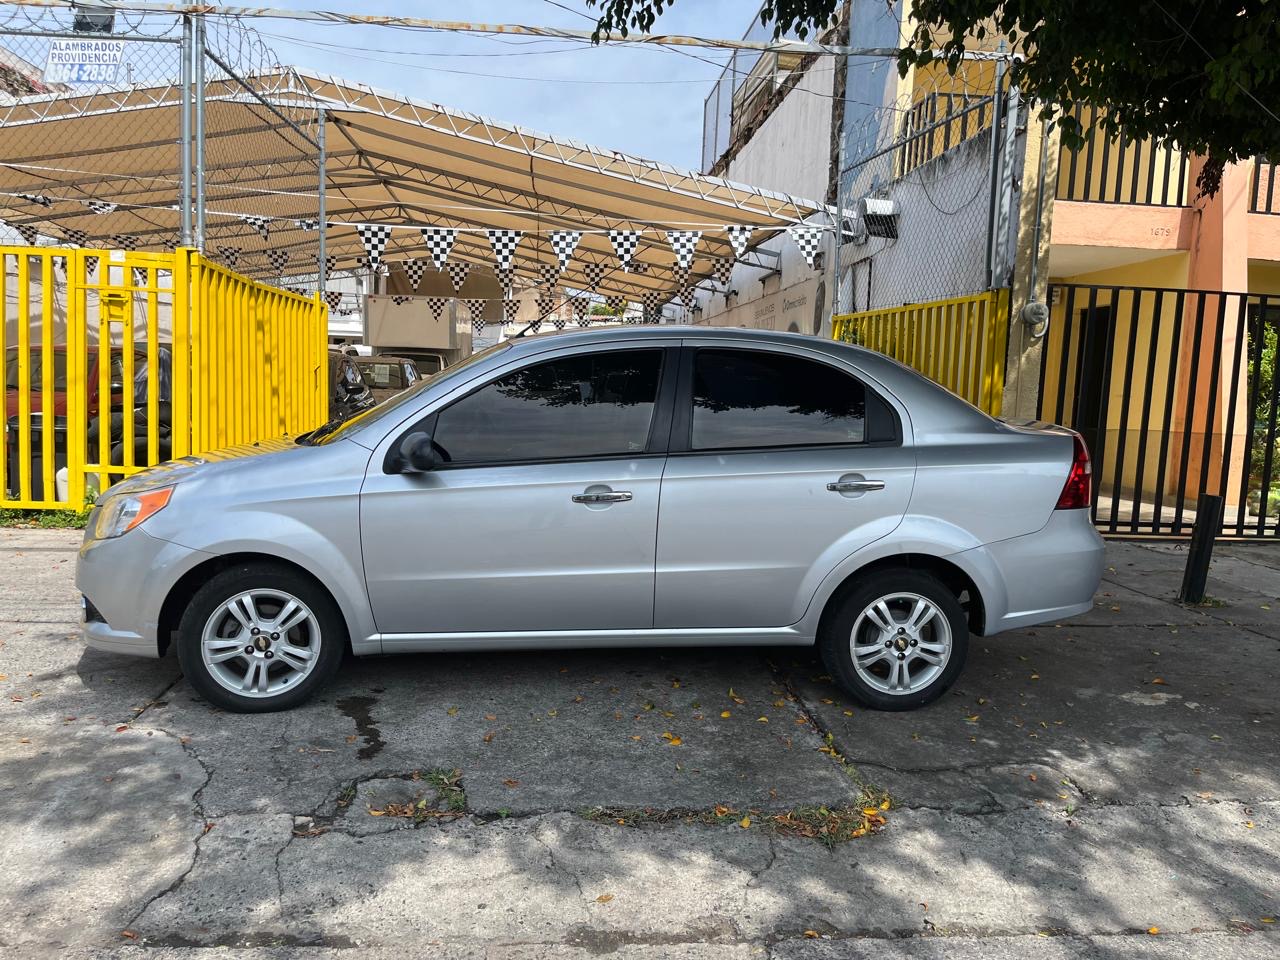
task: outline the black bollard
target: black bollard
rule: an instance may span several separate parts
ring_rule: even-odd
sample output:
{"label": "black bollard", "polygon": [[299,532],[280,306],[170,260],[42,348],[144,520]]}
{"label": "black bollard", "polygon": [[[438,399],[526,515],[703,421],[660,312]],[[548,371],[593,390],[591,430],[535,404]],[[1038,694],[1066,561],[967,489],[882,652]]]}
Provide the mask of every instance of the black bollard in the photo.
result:
{"label": "black bollard", "polygon": [[1221,495],[1201,494],[1198,500],[1196,517],[1179,600],[1188,604],[1197,604],[1203,601],[1208,572],[1215,540],[1221,529],[1225,499]]}

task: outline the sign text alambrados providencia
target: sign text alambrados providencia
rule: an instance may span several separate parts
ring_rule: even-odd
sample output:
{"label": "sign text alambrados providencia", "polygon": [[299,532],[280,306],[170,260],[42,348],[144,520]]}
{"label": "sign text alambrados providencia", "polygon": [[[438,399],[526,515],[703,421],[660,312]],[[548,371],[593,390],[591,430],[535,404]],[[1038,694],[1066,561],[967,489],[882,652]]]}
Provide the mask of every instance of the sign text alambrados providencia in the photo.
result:
{"label": "sign text alambrados providencia", "polygon": [[78,39],[55,39],[51,41],[44,73],[45,83],[80,84],[115,83],[125,47],[125,41],[110,39]]}

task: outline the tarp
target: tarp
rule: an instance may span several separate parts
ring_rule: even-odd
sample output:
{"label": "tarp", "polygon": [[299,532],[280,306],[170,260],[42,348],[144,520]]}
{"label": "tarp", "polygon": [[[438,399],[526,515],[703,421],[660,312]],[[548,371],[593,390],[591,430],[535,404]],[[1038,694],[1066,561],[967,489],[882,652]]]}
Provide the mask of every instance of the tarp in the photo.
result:
{"label": "tarp", "polygon": [[[589,264],[605,271],[596,291],[640,301],[652,290],[674,295],[679,284],[665,230],[704,231],[692,267],[692,278],[710,276],[714,259],[734,257],[726,226],[752,226],[751,246],[793,223],[823,221],[820,204],[687,171],[321,75],[285,69],[246,81],[260,96],[296,118],[301,105],[325,110],[328,247],[339,270],[356,268],[365,254],[356,223],[460,229],[450,260],[492,266],[494,258],[485,230],[513,230],[525,233],[514,258],[515,276],[537,281],[542,265],[557,263],[550,231],[582,231],[583,236],[558,284],[575,289],[590,289]],[[175,241],[179,226],[178,210],[180,89],[175,85],[81,95],[31,96],[0,105],[0,220],[33,225],[51,237],[84,230],[90,246],[111,246],[110,236],[137,236],[143,249],[165,249]],[[317,218],[316,150],[285,122],[285,112],[271,109],[234,80],[218,80],[206,87],[206,140],[209,249],[228,243],[245,251],[292,250],[290,272],[301,272],[304,260],[314,260],[316,236],[298,222]],[[429,258],[419,229],[396,229],[391,232],[383,259]],[[641,230],[632,272],[620,269],[608,230]],[[260,210],[269,194],[272,220],[267,239],[237,214]],[[110,212],[93,212],[82,202],[93,198],[119,204]],[[17,194],[40,195],[52,202],[41,209]],[[141,128],[156,132],[154,137],[138,138]]]}

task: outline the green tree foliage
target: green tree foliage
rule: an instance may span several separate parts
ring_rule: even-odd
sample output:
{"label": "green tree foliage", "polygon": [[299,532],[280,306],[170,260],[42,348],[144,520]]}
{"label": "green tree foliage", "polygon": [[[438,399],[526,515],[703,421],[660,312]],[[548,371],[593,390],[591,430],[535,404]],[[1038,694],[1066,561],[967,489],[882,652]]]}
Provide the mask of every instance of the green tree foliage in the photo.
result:
{"label": "green tree foliage", "polygon": [[[1025,93],[1044,104],[1045,117],[1057,116],[1065,144],[1079,148],[1088,132],[1069,115],[1075,104],[1102,107],[1099,124],[1103,134],[1170,142],[1208,158],[1197,182],[1203,194],[1216,194],[1225,164],[1258,155],[1280,157],[1280,59],[1273,54],[1280,42],[1280,4],[1271,0],[1070,0],[902,0],[909,3],[916,29],[898,57],[901,71],[942,59],[954,73],[967,50],[993,49],[1001,38],[1016,58],[1011,75]],[[765,0],[760,21],[773,25],[775,36],[793,35],[804,38],[827,27],[842,5],[840,0]],[[600,9],[597,36],[627,35],[628,30],[649,31],[675,0],[586,0]],[[743,0],[744,10],[756,7],[756,0]]]}

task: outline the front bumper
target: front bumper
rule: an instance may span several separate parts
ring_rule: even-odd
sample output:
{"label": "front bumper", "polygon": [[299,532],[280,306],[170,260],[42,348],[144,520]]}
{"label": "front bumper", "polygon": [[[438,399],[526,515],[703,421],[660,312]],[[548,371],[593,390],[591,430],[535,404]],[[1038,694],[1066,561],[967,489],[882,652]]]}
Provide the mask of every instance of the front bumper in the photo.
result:
{"label": "front bumper", "polygon": [[212,555],[153,537],[140,527],[117,538],[92,541],[87,533],[77,559],[76,586],[87,600],[81,622],[82,636],[88,646],[109,652],[155,658],[160,656],[162,648],[158,634],[158,623],[163,602],[177,580],[198,563]]}

